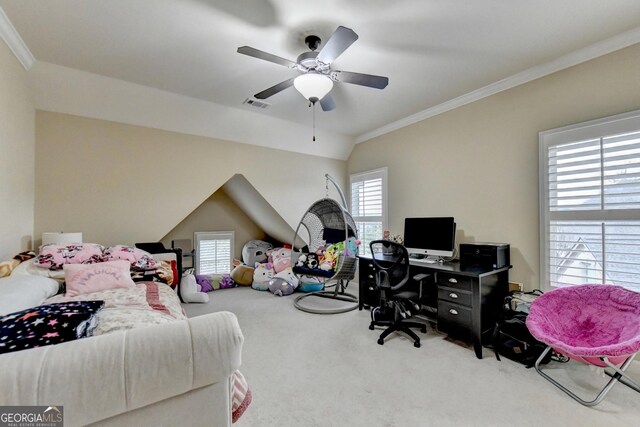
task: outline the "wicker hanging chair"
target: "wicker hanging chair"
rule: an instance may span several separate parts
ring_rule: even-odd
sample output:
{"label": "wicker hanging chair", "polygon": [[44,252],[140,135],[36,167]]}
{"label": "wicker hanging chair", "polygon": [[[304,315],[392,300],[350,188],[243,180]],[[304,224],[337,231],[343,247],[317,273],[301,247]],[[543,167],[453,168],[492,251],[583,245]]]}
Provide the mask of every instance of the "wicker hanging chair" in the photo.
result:
{"label": "wicker hanging chair", "polygon": [[[326,290],[309,293],[298,296],[294,301],[295,307],[303,311],[319,314],[332,314],[350,311],[358,307],[358,297],[346,292],[349,281],[353,280],[357,267],[357,254],[340,254],[333,270],[295,266],[301,254],[313,254],[330,244],[344,242],[351,238],[357,239],[357,227],[346,207],[346,201],[340,188],[330,175],[326,174],[326,185],[327,193],[326,197],[313,203],[304,214],[295,232],[292,248],[300,248],[292,251],[292,258],[293,272],[301,279],[305,276],[317,277],[325,282],[325,288],[329,287],[328,283],[335,281],[335,288],[331,290]],[[348,303],[336,308],[320,308],[306,305],[302,302],[308,297],[319,297],[337,300]],[[328,187],[329,181],[335,186],[342,200],[342,205],[334,199],[328,197]]]}

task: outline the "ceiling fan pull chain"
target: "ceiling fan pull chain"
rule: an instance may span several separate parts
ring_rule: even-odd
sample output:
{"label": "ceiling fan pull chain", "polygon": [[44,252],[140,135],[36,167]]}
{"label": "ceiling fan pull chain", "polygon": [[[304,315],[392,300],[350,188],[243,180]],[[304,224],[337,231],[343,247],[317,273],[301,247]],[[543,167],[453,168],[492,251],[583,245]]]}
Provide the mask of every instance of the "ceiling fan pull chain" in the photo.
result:
{"label": "ceiling fan pull chain", "polygon": [[316,103],[313,103],[313,110],[312,114],[313,118],[313,136],[312,140],[315,142],[316,141],[315,130],[316,126],[315,121],[315,119]]}

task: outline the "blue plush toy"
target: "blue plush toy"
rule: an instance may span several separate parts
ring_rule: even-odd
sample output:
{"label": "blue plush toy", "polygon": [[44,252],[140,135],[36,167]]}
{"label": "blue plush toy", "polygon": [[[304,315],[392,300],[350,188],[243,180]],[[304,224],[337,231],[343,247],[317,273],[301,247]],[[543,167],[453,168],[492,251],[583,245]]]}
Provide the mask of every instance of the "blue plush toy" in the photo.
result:
{"label": "blue plush toy", "polygon": [[342,255],[344,255],[348,257],[353,257],[358,255],[358,247],[361,243],[361,241],[356,239],[355,237],[349,237],[345,242],[345,247],[342,253]]}

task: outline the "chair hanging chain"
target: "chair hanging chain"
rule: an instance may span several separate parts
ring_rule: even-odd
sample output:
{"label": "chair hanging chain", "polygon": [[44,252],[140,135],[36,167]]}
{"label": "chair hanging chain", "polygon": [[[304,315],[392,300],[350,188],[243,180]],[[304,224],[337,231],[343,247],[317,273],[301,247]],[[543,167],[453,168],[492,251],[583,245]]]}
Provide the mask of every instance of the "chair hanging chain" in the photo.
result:
{"label": "chair hanging chain", "polygon": [[325,198],[329,198],[329,179],[327,175],[325,175]]}

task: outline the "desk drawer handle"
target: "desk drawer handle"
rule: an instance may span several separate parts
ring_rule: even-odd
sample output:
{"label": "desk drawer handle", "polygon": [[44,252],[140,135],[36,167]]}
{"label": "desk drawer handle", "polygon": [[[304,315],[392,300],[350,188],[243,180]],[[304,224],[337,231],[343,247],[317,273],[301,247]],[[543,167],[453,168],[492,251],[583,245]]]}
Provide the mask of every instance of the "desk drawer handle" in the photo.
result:
{"label": "desk drawer handle", "polygon": [[374,290],[374,287],[370,286],[369,287],[368,289],[370,290]]}
{"label": "desk drawer handle", "polygon": [[458,311],[452,308],[453,309],[449,309],[449,313],[453,315],[458,315]]}
{"label": "desk drawer handle", "polygon": [[374,278],[373,275],[368,275],[368,278],[373,279]]}
{"label": "desk drawer handle", "polygon": [[457,299],[458,297],[459,296],[455,293],[451,292],[449,295],[449,297],[454,298],[452,299]]}
{"label": "desk drawer handle", "polygon": [[453,278],[449,278],[451,279],[447,280],[451,283],[455,284],[458,283],[457,279]]}
{"label": "desk drawer handle", "polygon": [[373,264],[369,263],[368,266],[370,267],[374,267]]}

